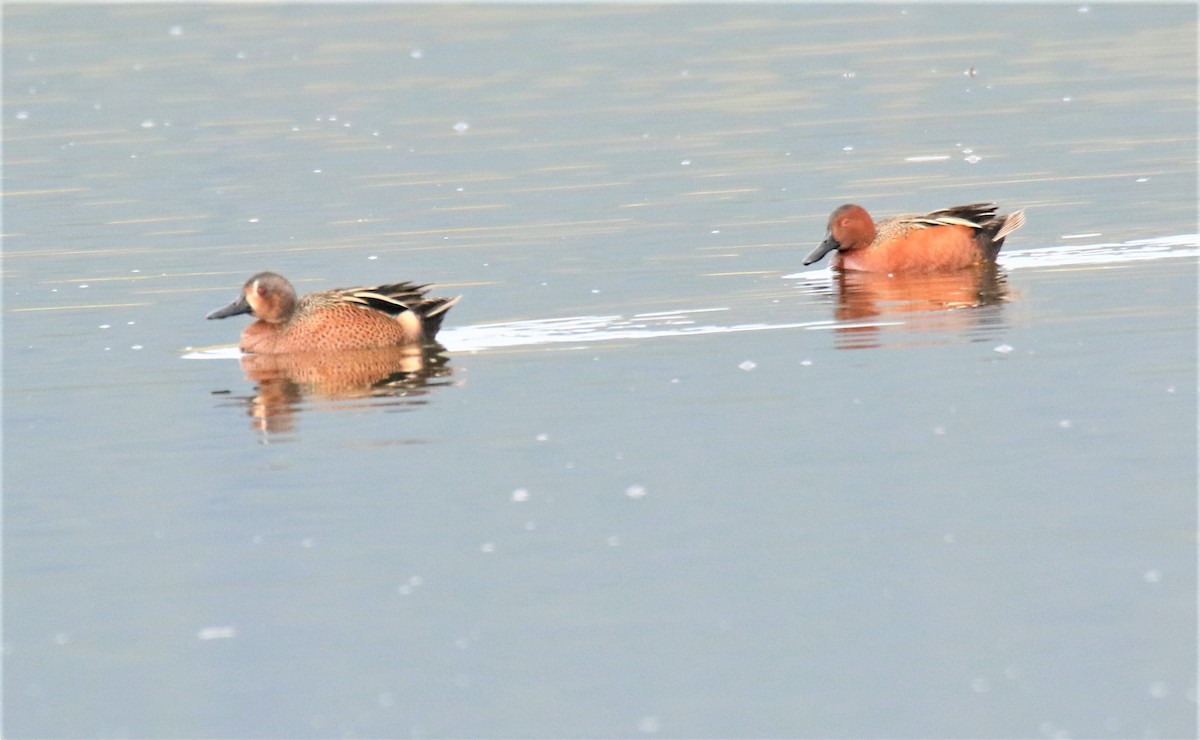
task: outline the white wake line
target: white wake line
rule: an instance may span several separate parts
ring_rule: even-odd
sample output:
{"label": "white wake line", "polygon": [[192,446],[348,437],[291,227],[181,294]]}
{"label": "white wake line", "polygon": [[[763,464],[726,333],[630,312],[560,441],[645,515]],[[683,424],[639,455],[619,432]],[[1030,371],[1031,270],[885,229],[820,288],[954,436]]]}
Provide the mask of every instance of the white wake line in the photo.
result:
{"label": "white wake line", "polygon": [[[1200,233],[1129,241],[1002,251],[998,259],[998,264],[1005,269],[1015,269],[1059,267],[1128,263],[1169,258],[1194,258],[1200,256]],[[833,272],[826,266],[820,269],[782,275],[782,279],[827,279]]]}
{"label": "white wake line", "polygon": [[[461,327],[445,330],[439,336],[439,341],[451,352],[470,352],[498,348],[555,344],[575,344],[606,341],[690,336],[793,329],[818,330],[894,326],[904,322],[839,322],[828,320],[776,324],[754,323],[727,326],[711,325],[695,325],[690,321],[680,319],[680,314],[729,310],[723,307],[655,314],[640,314],[629,320],[619,316],[589,316]],[[646,320],[652,316],[658,320]]]}
{"label": "white wake line", "polygon": [[[902,325],[902,321],[846,322],[827,320],[776,324],[752,323],[727,326],[699,325],[684,317],[689,314],[727,311],[727,307],[638,314],[629,320],[619,315],[566,317],[551,319],[496,323],[447,328],[438,334],[438,341],[450,352],[475,352],[492,349],[559,344],[580,344],[620,340],[631,340],[792,329],[817,330],[853,329]],[[184,355],[184,359],[237,359],[241,354],[235,346],[192,351]]]}
{"label": "white wake line", "polygon": [[1200,257],[1200,234],[1178,236],[1097,244],[1005,251],[1001,252],[998,263],[1008,269],[1125,263],[1168,258]]}
{"label": "white wake line", "polygon": [[[727,326],[696,324],[692,315],[728,311],[728,306],[642,313],[629,318],[619,315],[561,317],[550,319],[489,323],[443,329],[438,336],[439,342],[450,352],[475,352],[491,349],[562,344],[581,344],[606,341],[647,339],[792,329],[817,330],[869,328],[902,325],[904,321],[891,321],[843,323],[829,320],[776,324],[752,323]],[[1144,260],[1200,256],[1200,235],[1179,236],[1114,243],[1018,250],[1002,253],[1000,264],[1007,269],[1126,263]],[[235,359],[241,355],[235,346],[189,352],[184,359]],[[827,267],[783,276],[784,278],[818,282],[828,281],[833,272]]]}

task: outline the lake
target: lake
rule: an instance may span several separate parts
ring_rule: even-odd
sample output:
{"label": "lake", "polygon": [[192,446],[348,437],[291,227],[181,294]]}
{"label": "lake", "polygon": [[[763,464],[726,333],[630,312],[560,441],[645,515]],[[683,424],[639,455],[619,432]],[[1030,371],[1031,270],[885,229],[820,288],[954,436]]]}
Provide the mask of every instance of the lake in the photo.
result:
{"label": "lake", "polygon": [[[1196,737],[1197,730],[1197,10],[1195,5],[481,4],[6,4],[3,9],[3,732],[5,737]],[[414,279],[463,300],[448,313],[439,351],[385,363],[253,364],[233,350],[246,317],[204,321],[260,269],[286,274],[301,292]],[[879,218],[980,201],[1027,213],[991,276],[849,277],[802,264],[838,204],[859,202]]]}

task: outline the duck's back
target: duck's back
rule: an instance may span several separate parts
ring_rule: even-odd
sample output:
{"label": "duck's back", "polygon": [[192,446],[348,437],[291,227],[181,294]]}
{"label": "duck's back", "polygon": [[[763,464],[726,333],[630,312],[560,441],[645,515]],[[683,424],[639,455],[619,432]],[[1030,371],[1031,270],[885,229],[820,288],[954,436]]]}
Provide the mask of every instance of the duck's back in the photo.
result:
{"label": "duck's back", "polygon": [[378,348],[421,342],[420,321],[413,317],[406,321],[404,316],[411,316],[411,312],[399,311],[393,314],[386,313],[368,305],[345,301],[333,291],[310,294],[301,300],[293,317],[281,327],[279,334],[280,352],[317,351],[329,351]]}
{"label": "duck's back", "polygon": [[903,215],[883,220],[876,224],[876,236],[870,247],[846,253],[841,262],[843,269],[877,272],[923,272],[960,269],[995,259],[1004,237],[994,238],[1004,225],[1004,219],[996,218],[996,207],[986,202],[948,208],[930,213]]}

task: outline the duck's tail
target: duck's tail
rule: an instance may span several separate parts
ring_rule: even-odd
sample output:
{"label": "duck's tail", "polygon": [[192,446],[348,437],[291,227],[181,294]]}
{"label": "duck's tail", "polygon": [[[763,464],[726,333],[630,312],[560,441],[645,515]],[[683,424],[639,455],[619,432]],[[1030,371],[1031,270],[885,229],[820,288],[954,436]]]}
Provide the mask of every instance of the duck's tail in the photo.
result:
{"label": "duck's tail", "polygon": [[1019,228],[1025,223],[1024,210],[1018,210],[1006,216],[999,216],[981,225],[981,231],[979,235],[983,246],[990,260],[995,260],[1003,245],[1004,239]]}
{"label": "duck's tail", "polygon": [[1001,219],[1002,222],[993,239],[996,243],[1002,241],[1006,236],[1024,225],[1025,221],[1024,210],[1018,210]]}
{"label": "duck's tail", "polygon": [[411,310],[421,319],[423,334],[426,341],[432,341],[439,330],[447,312],[452,307],[461,299],[462,295],[451,298],[423,298],[419,304],[410,306]]}

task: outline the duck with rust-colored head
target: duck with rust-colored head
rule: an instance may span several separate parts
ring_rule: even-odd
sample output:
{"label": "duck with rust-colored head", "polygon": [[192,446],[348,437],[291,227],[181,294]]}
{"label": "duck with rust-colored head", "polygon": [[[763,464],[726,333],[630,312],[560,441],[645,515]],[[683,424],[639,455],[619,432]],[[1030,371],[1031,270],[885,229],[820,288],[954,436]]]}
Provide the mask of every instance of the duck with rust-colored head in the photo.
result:
{"label": "duck with rust-colored head", "polygon": [[850,203],[839,207],[831,214],[825,239],[804,261],[805,265],[813,264],[836,249],[831,265],[836,270],[891,273],[951,271],[994,262],[1006,236],[1024,224],[1024,213],[1020,210],[1006,216],[997,216],[997,206],[988,202],[948,208],[922,215],[903,215],[876,222],[862,206]]}
{"label": "duck with rust-colored head", "polygon": [[354,350],[401,346],[417,346],[433,341],[447,312],[461,297],[447,298],[426,297],[429,286],[405,282],[371,287],[337,289],[312,293],[299,299],[289,281],[277,273],[263,272],[253,276],[244,284],[240,296],[229,305],[208,314],[208,320],[248,313],[258,319],[242,332],[240,346],[242,352],[258,354],[280,354],[300,352]]}

